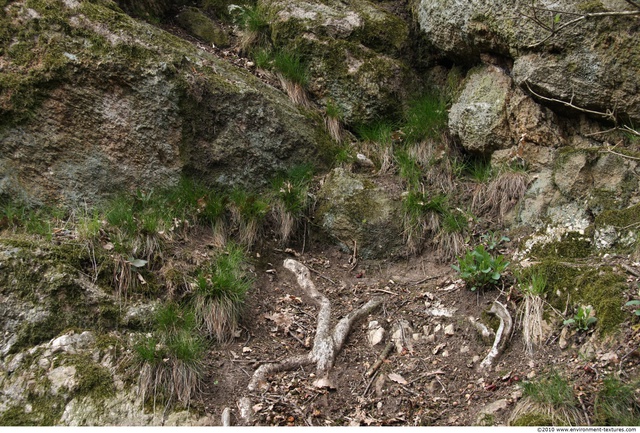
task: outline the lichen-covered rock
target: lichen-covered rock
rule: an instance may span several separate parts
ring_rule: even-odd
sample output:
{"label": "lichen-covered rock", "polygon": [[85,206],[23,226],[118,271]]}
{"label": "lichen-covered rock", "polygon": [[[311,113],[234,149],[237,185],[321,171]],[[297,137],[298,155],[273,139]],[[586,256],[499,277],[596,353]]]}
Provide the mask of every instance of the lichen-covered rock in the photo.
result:
{"label": "lichen-covered rock", "polygon": [[308,65],[310,74],[309,91],[323,104],[330,102],[338,106],[345,122],[349,124],[366,123],[378,117],[392,117],[399,113],[400,108],[398,95],[410,94],[412,85],[417,81],[403,58],[403,51],[409,44],[409,30],[406,22],[371,2],[360,0],[350,2],[309,0],[301,2],[290,2],[279,0],[262,0],[261,3],[271,18],[271,36],[276,47],[290,50],[301,55]]}
{"label": "lichen-covered rock", "polygon": [[213,21],[197,8],[191,7],[183,9],[176,17],[177,23],[191,34],[217,47],[225,47],[229,46],[229,39],[227,35],[221,27]]}
{"label": "lichen-covered rock", "polygon": [[351,173],[342,168],[336,168],[325,181],[318,195],[319,205],[316,216],[327,233],[339,243],[344,249],[352,249],[356,246],[358,257],[369,258],[390,257],[401,250],[403,244],[402,229],[400,214],[400,202],[392,196],[389,189],[375,183],[373,179],[364,176]]}
{"label": "lichen-covered rock", "polygon": [[489,65],[476,68],[469,74],[462,93],[450,109],[449,118],[449,128],[467,151],[490,155],[493,151],[513,148],[512,152],[524,159],[522,148],[533,146],[556,147],[562,143],[558,126],[554,123],[555,117],[550,111],[540,107],[515,86],[511,78],[501,69],[495,66]]}
{"label": "lichen-covered rock", "polygon": [[150,25],[135,21],[109,2],[46,0],[38,2],[13,1],[0,11],[0,47],[2,66],[0,84],[0,196],[35,202],[76,204],[97,201],[111,192],[174,184],[184,171],[210,183],[239,184],[254,187],[267,184],[276,172],[307,160],[318,160],[319,148],[330,140],[321,131],[320,119],[313,119],[295,108],[284,94],[263,83],[252,75]]}
{"label": "lichen-covered rock", "polygon": [[[640,50],[635,29],[638,20],[634,17],[595,17],[580,21],[563,29],[551,38],[547,39],[550,33],[527,16],[532,16],[531,2],[523,0],[504,0],[489,2],[482,0],[459,1],[415,0],[414,9],[418,21],[433,49],[456,62],[471,65],[479,63],[483,54],[490,54],[506,59],[507,65],[513,61],[513,76],[516,84],[529,92],[529,88],[542,96],[569,102],[580,107],[602,112],[614,111],[619,120],[636,122],[640,121],[640,96],[637,91],[640,81],[637,66],[640,62]],[[537,10],[538,19],[546,23],[558,19],[556,26],[563,25],[580,14],[603,10],[614,11],[629,10],[629,4],[623,1],[593,2],[578,2],[563,0],[551,3],[543,2],[536,6],[567,12],[567,14]],[[550,104],[555,108],[576,114],[561,104]],[[540,99],[541,104],[549,105],[549,101]]]}

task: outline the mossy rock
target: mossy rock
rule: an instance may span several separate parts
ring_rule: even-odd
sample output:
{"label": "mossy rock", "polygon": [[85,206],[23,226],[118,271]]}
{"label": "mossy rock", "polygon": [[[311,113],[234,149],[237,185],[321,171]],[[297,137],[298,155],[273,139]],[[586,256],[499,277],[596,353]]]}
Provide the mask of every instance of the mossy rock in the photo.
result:
{"label": "mossy rock", "polygon": [[579,259],[586,258],[597,253],[594,248],[591,238],[577,232],[568,232],[563,235],[560,241],[545,243],[540,243],[531,248],[531,255],[538,257],[564,259]]}
{"label": "mossy rock", "polygon": [[336,168],[325,182],[318,194],[320,203],[315,217],[321,222],[323,229],[345,249],[352,249],[356,245],[358,256],[365,258],[387,258],[399,252],[402,247],[402,229],[399,216],[400,206],[399,202],[391,197],[383,188],[364,176],[352,174],[341,168]]}
{"label": "mossy rock", "polygon": [[223,48],[229,46],[229,39],[227,34],[213,21],[197,8],[189,7],[182,10],[176,17],[178,24],[191,34],[217,47]]}
{"label": "mossy rock", "polygon": [[597,319],[596,329],[603,334],[608,334],[617,331],[619,326],[625,319],[625,315],[622,309],[624,302],[623,294],[627,288],[624,275],[616,273],[610,266],[593,267],[588,265],[574,264],[560,261],[556,258],[545,258],[542,262],[523,270],[521,275],[525,280],[535,273],[543,274],[547,278],[546,300],[558,311],[564,310],[568,302],[575,306],[582,305],[592,305]]}

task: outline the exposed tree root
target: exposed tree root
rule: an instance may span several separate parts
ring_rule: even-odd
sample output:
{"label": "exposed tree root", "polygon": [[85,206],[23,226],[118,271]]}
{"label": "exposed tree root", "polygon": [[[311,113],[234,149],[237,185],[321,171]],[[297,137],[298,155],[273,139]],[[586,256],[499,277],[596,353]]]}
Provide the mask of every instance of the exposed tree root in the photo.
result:
{"label": "exposed tree root", "polygon": [[[298,261],[291,259],[286,259],[283,266],[296,276],[298,284],[319,307],[316,334],[312,350],[309,354],[290,357],[280,362],[263,364],[254,373],[248,385],[248,391],[255,391],[266,382],[266,377],[276,372],[292,370],[306,365],[317,364],[317,380],[313,383],[317,388],[336,388],[329,377],[335,358],[342,348],[354,322],[366,316],[381,304],[381,300],[376,298],[370,300],[366,304],[342,318],[331,331],[330,325],[331,313],[331,303],[324,295],[317,290],[310,277],[309,269]],[[247,424],[251,422],[252,414],[250,399],[245,397],[239,401],[240,416]]]}
{"label": "exposed tree root", "polygon": [[341,349],[353,323],[367,315],[381,304],[381,300],[374,298],[358,309],[350,313],[339,321],[331,332],[330,324],[331,316],[331,303],[324,295],[317,290],[310,277],[309,269],[298,261],[291,259],[286,259],[283,266],[296,276],[298,284],[317,305],[319,309],[316,334],[313,347],[309,354],[291,357],[277,363],[264,364],[256,370],[248,386],[249,391],[256,390],[268,375],[282,371],[292,370],[302,366],[317,364],[317,379],[313,386],[324,388],[335,388],[329,376],[330,371],[332,367],[336,356]]}
{"label": "exposed tree root", "polygon": [[479,369],[484,369],[490,367],[497,356],[503,351],[512,330],[512,319],[506,307],[501,303],[495,300],[489,312],[497,316],[500,320],[500,324],[496,333],[496,337],[493,345],[489,353],[479,365]]}

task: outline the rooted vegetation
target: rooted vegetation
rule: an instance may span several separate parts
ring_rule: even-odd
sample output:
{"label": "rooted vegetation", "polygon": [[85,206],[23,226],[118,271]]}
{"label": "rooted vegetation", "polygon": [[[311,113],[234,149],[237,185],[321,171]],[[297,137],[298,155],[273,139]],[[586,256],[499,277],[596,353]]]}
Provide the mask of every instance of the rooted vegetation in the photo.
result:
{"label": "rooted vegetation", "polygon": [[[573,139],[590,149],[549,148],[553,175],[531,167],[521,154],[547,151],[537,136],[491,154],[466,151],[449,131],[448,112],[463,88],[466,71],[452,66],[394,95],[398,106],[363,123],[346,122],[351,110],[326,87],[300,41],[285,47],[274,35],[268,2],[198,1],[198,7],[224,26],[233,48],[204,47],[222,58],[232,59],[267,83],[286,92],[300,113],[325,127],[332,169],[349,175],[352,213],[330,217],[349,220],[353,231],[331,233],[315,206],[327,178],[326,166],[310,162],[272,167],[273,176],[245,187],[241,182],[220,183],[189,169],[172,186],[124,190],[93,205],[48,206],[27,198],[0,196],[0,291],[6,331],[2,341],[0,386],[16,401],[0,400],[0,425],[56,425],[76,407],[107,408],[132,387],[139,410],[167,422],[170,413],[207,414],[208,424],[302,425],[636,425],[640,424],[639,371],[640,206],[637,202],[638,131],[606,112],[616,130],[598,130]],[[21,25],[7,12],[19,3],[0,1],[0,65],[10,65],[0,72],[0,99],[0,128],[26,123],[57,82],[74,68],[86,67],[86,56],[114,56],[143,66],[155,58],[152,49],[123,39],[117,43],[68,22],[65,12],[44,14],[47,3],[29,0],[24,4],[42,16]],[[399,19],[390,35],[378,28],[374,15],[392,7],[384,2],[361,14],[366,25],[345,30],[328,19],[325,31],[345,32],[339,51],[349,58],[351,68],[369,68],[367,83],[379,83],[373,63],[352,58],[354,48],[407,58],[413,68],[424,68],[417,48],[405,47],[406,27]],[[553,12],[533,5],[527,18],[550,32],[535,48],[588,19],[638,15],[636,0],[628,0],[632,13],[610,13],[598,2],[581,2],[572,18],[541,19]],[[198,103],[228,96],[206,90],[206,80],[225,80],[214,65],[200,64],[184,55],[163,63],[162,74],[177,74],[177,64],[188,63],[193,74],[178,81]],[[168,28],[187,2],[119,0],[118,5],[132,15]],[[626,161],[631,168],[619,175],[623,198],[589,172],[604,161],[603,154]],[[570,223],[554,228],[549,203],[535,200],[553,190],[553,201],[579,203],[585,214],[564,216]],[[390,204],[387,225],[374,226],[369,219],[378,202],[359,192],[375,184]],[[88,16],[102,10],[124,30],[132,21],[113,4],[80,1],[78,8]],[[40,34],[38,20],[63,29],[73,42],[64,53]],[[367,260],[358,236],[365,232],[383,252],[381,260]],[[523,224],[524,203],[547,219]],[[510,70],[510,59],[488,57],[482,61]],[[225,134],[214,122],[203,127],[208,135]],[[479,34],[491,31],[489,19],[476,22]],[[384,251],[386,238],[397,238],[398,250]],[[180,126],[187,132],[206,118],[194,118]],[[596,129],[591,119],[562,119]],[[242,129],[257,119],[249,116],[233,126]],[[601,134],[619,141],[595,146]],[[322,61],[337,64],[330,48]],[[569,180],[556,173],[566,162]],[[279,162],[284,152],[274,143]],[[568,105],[592,116],[595,112]],[[295,146],[310,146],[305,138]]]}

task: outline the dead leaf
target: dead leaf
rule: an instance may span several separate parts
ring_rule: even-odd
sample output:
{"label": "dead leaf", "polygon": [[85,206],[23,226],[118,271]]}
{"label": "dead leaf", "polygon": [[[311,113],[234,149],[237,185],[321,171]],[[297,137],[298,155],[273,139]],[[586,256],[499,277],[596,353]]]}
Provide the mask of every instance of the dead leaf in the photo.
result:
{"label": "dead leaf", "polygon": [[141,283],[143,285],[147,284],[146,280],[144,279],[142,275],[138,273],[137,276]]}
{"label": "dead leaf", "polygon": [[286,334],[288,332],[294,321],[294,318],[292,314],[284,312],[275,312],[271,314],[266,314],[263,316],[267,319],[274,321],[277,326],[282,328]]}
{"label": "dead leaf", "polygon": [[242,350],[243,353],[248,353],[252,352],[252,349],[248,347],[243,347]]}
{"label": "dead leaf", "polygon": [[114,249],[114,245],[110,242],[107,243],[103,245],[103,249],[110,251]]}
{"label": "dead leaf", "polygon": [[403,385],[407,385],[409,383],[400,375],[395,373],[391,373],[387,375],[389,379],[395,382]]}

